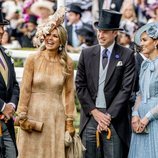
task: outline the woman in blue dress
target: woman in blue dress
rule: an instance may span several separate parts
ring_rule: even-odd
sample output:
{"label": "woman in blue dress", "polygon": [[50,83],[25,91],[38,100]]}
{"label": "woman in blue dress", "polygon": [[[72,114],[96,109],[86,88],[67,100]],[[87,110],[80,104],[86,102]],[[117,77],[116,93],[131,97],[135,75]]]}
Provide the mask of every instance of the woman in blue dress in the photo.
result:
{"label": "woman in blue dress", "polygon": [[140,28],[136,33],[135,38],[135,42],[139,45],[140,45],[144,54],[148,54],[149,55],[149,59],[145,60],[142,64],[140,73],[139,82],[140,89],[137,95],[137,98],[133,109],[132,116],[132,128],[133,130],[128,158],[158,158],[158,23],[149,23]]}

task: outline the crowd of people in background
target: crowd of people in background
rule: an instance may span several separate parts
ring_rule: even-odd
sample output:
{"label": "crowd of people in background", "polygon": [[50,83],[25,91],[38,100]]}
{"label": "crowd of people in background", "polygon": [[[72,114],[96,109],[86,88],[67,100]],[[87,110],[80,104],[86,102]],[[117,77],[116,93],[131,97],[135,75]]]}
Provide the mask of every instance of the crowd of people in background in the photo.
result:
{"label": "crowd of people in background", "polygon": [[[99,15],[101,9],[108,9],[118,11],[122,13],[121,26],[124,30],[121,32],[117,38],[119,44],[134,49],[133,38],[136,30],[140,27],[147,23],[157,21],[158,19],[158,2],[155,0],[100,0],[88,0],[80,1],[72,0],[74,1],[66,0],[65,3],[67,11],[65,22],[65,26],[68,32],[68,42],[67,51],[77,53],[83,49],[97,43],[96,35],[96,31],[93,25],[94,22],[98,20]],[[5,47],[11,49],[21,48],[25,47],[30,48],[34,48],[33,40],[35,35],[37,26],[40,25],[46,21],[49,15],[53,14],[57,8],[57,1],[53,0],[1,0],[0,3],[2,10],[4,18],[10,21],[10,25],[5,28],[4,43]]]}

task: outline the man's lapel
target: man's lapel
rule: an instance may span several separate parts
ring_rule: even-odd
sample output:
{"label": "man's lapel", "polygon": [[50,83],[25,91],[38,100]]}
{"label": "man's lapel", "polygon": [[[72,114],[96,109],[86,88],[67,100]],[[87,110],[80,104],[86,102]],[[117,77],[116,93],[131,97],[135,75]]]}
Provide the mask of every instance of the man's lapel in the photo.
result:
{"label": "man's lapel", "polygon": [[6,86],[4,79],[0,71],[0,82],[2,82],[2,84]]}
{"label": "man's lapel", "polygon": [[9,87],[10,79],[10,75],[11,71],[10,73],[11,68],[10,65],[11,67],[10,62],[8,58],[4,52],[6,50],[4,48],[0,47],[0,51],[1,51],[4,58],[6,62],[8,69],[8,77],[7,86],[7,90]]}
{"label": "man's lapel", "polygon": [[116,65],[120,59],[121,57],[121,53],[120,55],[119,49],[117,44],[115,44],[111,55],[110,60],[108,67],[107,72],[105,83],[105,87],[111,77],[115,69]]}
{"label": "man's lapel", "polygon": [[96,91],[98,91],[98,87],[99,77],[99,72],[100,58],[100,46],[99,45],[95,47],[93,51],[91,63],[91,70],[90,70],[92,73],[94,85]]}

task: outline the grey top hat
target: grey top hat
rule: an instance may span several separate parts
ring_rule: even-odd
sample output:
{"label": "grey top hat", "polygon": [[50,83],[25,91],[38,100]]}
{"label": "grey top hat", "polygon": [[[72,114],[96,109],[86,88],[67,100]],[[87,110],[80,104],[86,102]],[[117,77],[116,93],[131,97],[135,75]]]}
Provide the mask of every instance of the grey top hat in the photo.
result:
{"label": "grey top hat", "polygon": [[153,23],[149,23],[143,26],[139,29],[137,30],[135,34],[134,39],[135,45],[136,43],[139,47],[140,46],[141,38],[142,33],[145,32],[146,32],[148,36],[154,39],[158,39],[158,22],[151,22]]}
{"label": "grey top hat", "polygon": [[0,7],[0,25],[9,25],[11,23],[9,21],[4,19],[3,16],[2,9]]}
{"label": "grey top hat", "polygon": [[123,29],[119,27],[119,25],[121,18],[122,14],[118,12],[110,10],[103,9],[99,12],[101,12],[100,14],[99,21],[95,22],[94,25],[97,29],[104,30],[123,30]]}

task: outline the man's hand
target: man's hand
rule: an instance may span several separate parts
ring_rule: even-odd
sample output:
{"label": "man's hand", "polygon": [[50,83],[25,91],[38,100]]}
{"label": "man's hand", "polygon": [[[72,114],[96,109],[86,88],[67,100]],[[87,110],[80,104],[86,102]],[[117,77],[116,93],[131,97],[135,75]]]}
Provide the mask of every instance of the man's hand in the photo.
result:
{"label": "man's hand", "polygon": [[102,129],[106,129],[110,124],[111,120],[111,116],[108,114],[106,113],[105,115],[104,113],[99,111],[98,109],[95,109],[91,111],[91,113],[96,121],[97,121],[99,125]]}
{"label": "man's hand", "polygon": [[12,104],[8,103],[9,104],[5,104],[4,110],[2,112],[8,120],[13,117],[13,115],[15,112],[15,110]]}
{"label": "man's hand", "polygon": [[108,127],[105,125],[100,126],[100,124],[98,124],[97,129],[97,130],[100,134],[102,131],[107,131]]}

